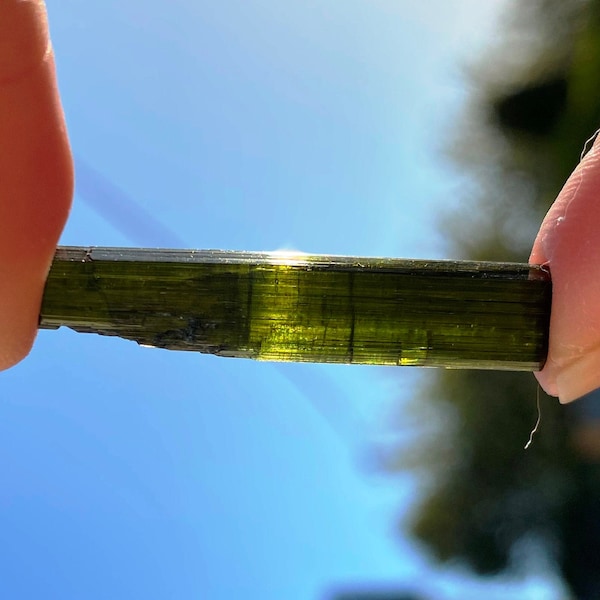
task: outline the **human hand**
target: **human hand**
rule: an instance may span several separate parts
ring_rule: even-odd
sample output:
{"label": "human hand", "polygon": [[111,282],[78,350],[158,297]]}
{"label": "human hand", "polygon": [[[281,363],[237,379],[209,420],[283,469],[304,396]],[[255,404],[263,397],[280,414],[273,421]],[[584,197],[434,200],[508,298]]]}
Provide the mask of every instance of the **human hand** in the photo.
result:
{"label": "human hand", "polygon": [[600,264],[600,142],[596,141],[589,153],[585,156],[568,180],[544,219],[535,241],[530,258],[530,263],[547,264],[551,273],[553,284],[553,291],[548,359],[542,371],[535,374],[546,393],[558,396],[561,402],[566,403],[600,387],[600,278],[596,273]]}
{"label": "human hand", "polygon": [[61,232],[69,212],[73,191],[73,167],[63,115],[56,83],[54,61],[49,37],[44,0],[0,0],[0,138],[2,145],[0,152],[0,369],[7,369],[28,354],[36,335],[40,305],[46,276]]}

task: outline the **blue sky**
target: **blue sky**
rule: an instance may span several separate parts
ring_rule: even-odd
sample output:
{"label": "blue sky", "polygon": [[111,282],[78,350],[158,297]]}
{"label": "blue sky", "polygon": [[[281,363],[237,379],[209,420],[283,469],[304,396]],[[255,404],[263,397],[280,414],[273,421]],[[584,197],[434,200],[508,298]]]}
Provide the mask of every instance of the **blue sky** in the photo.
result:
{"label": "blue sky", "polygon": [[[76,202],[61,243],[75,245],[181,246],[249,250],[296,249],[314,253],[427,257],[445,257],[444,243],[435,230],[435,216],[461,183],[437,157],[465,94],[460,66],[492,35],[495,11],[502,2],[330,1],[221,0],[117,1],[47,0],[62,94],[78,170]],[[416,372],[362,367],[270,364],[140,348],[130,342],[62,331],[42,331],[29,359],[0,376],[0,458],[5,483],[0,490],[0,595],[12,598],[87,598],[320,600],[333,588],[371,583],[433,591],[440,597],[460,597],[463,578],[422,580],[431,570],[427,559],[408,541],[393,536],[394,519],[415,494],[410,478],[392,485],[365,469],[369,443],[385,431],[385,415],[413,394]]]}

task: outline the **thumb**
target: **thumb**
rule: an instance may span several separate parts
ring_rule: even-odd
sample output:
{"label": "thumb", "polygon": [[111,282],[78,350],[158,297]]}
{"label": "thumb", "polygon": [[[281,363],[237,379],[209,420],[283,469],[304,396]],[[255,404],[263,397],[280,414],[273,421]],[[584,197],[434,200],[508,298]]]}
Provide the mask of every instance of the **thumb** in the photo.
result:
{"label": "thumb", "polygon": [[43,0],[1,0],[0,5],[0,138],[3,142],[0,154],[0,370],[11,366],[28,354],[36,334],[39,311],[45,280],[57,242],[69,212],[73,189],[73,171],[65,124],[56,84],[53,54],[50,44],[45,6]]}

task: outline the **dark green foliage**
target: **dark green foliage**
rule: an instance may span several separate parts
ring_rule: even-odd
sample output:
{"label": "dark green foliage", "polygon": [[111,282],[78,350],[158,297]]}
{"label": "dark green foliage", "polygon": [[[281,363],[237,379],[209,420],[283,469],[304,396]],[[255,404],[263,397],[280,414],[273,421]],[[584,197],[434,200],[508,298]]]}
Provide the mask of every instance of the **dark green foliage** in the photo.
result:
{"label": "dark green foliage", "polygon": [[[434,473],[436,485],[413,516],[412,531],[442,560],[463,559],[480,573],[493,573],[508,567],[515,543],[530,536],[543,541],[559,561],[566,580],[580,597],[599,597],[588,594],[600,572],[600,529],[592,524],[600,521],[600,467],[587,463],[571,449],[568,411],[555,400],[541,395],[542,425],[529,451],[522,449],[536,420],[534,378],[522,374],[438,371],[422,392],[420,400],[438,406],[441,414],[455,414],[454,424],[422,452],[422,463]],[[442,225],[453,236],[453,255],[482,260],[525,260],[540,221],[579,158],[584,143],[600,125],[600,1],[549,0],[513,4],[513,21],[522,38],[543,40],[538,53],[530,55],[530,66],[518,72],[510,71],[511,62],[496,55],[484,57],[468,114],[448,153],[457,165],[476,180],[475,193],[465,197],[458,216],[444,215]],[[506,44],[506,53],[528,53],[511,42]],[[452,456],[448,459],[449,437]]]}
{"label": "dark green foliage", "polygon": [[429,391],[432,397],[451,403],[460,414],[454,440],[459,449],[456,465],[445,476],[440,487],[422,506],[414,523],[414,533],[428,544],[442,560],[457,558],[467,560],[480,574],[497,572],[506,566],[514,543],[524,536],[533,534],[551,540],[557,536],[556,525],[564,500],[571,492],[573,459],[565,447],[565,425],[561,409],[556,402],[544,396],[541,401],[543,423],[530,449],[525,452],[524,447],[536,418],[536,387],[531,377],[513,373],[471,371],[467,372],[447,372],[437,378],[435,388]]}
{"label": "dark green foliage", "polygon": [[550,80],[526,86],[511,93],[498,101],[494,108],[498,118],[500,127],[508,131],[512,130],[532,135],[543,136],[549,135],[554,130],[563,114],[566,107],[568,87],[566,78],[562,76],[557,76]]}

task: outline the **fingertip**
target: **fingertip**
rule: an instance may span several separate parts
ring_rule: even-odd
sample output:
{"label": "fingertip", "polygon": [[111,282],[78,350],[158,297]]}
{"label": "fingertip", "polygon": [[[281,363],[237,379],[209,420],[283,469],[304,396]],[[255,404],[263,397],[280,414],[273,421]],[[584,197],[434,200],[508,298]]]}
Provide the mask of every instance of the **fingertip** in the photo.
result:
{"label": "fingertip", "polygon": [[569,178],[545,217],[535,240],[529,261],[536,264],[547,264],[552,274],[552,303],[550,325],[548,360],[542,371],[535,375],[543,389],[552,396],[558,396],[561,403],[566,404],[600,387],[600,287],[600,280],[596,277],[597,267],[600,260],[600,240],[596,231],[600,218],[600,205],[598,201],[600,186],[600,140],[597,140]]}
{"label": "fingertip", "polygon": [[36,67],[43,59],[50,47],[50,41],[45,3],[43,0],[1,0],[0,5],[0,84],[9,83],[23,76],[31,69]]}
{"label": "fingertip", "polygon": [[0,151],[0,221],[2,232],[0,239],[0,371],[16,364],[30,352],[37,333],[39,314],[45,282],[58,240],[68,216],[73,194],[73,165],[62,110],[56,84],[54,63],[49,43],[45,6],[43,0],[0,0],[0,135],[5,149]]}
{"label": "fingertip", "polygon": [[35,317],[35,305],[36,299],[22,292],[19,285],[9,285],[15,279],[8,273],[7,285],[0,286],[0,295],[2,299],[2,310],[0,314],[0,372],[15,365],[25,358],[31,350],[37,333],[37,325]]}
{"label": "fingertip", "polygon": [[36,330],[32,331],[29,327],[26,334],[21,333],[15,338],[15,342],[8,345],[4,345],[0,354],[0,371],[4,371],[15,366],[29,355],[32,349],[36,335]]}
{"label": "fingertip", "polygon": [[576,400],[600,387],[600,346],[593,349],[580,352],[566,364],[549,363],[541,372],[534,374],[545,392],[552,396],[557,396],[561,404],[567,404]]}
{"label": "fingertip", "polygon": [[553,378],[549,375],[547,366],[542,371],[534,372],[534,375],[538,383],[545,393],[549,395],[554,397],[558,396],[558,391],[555,384]]}

